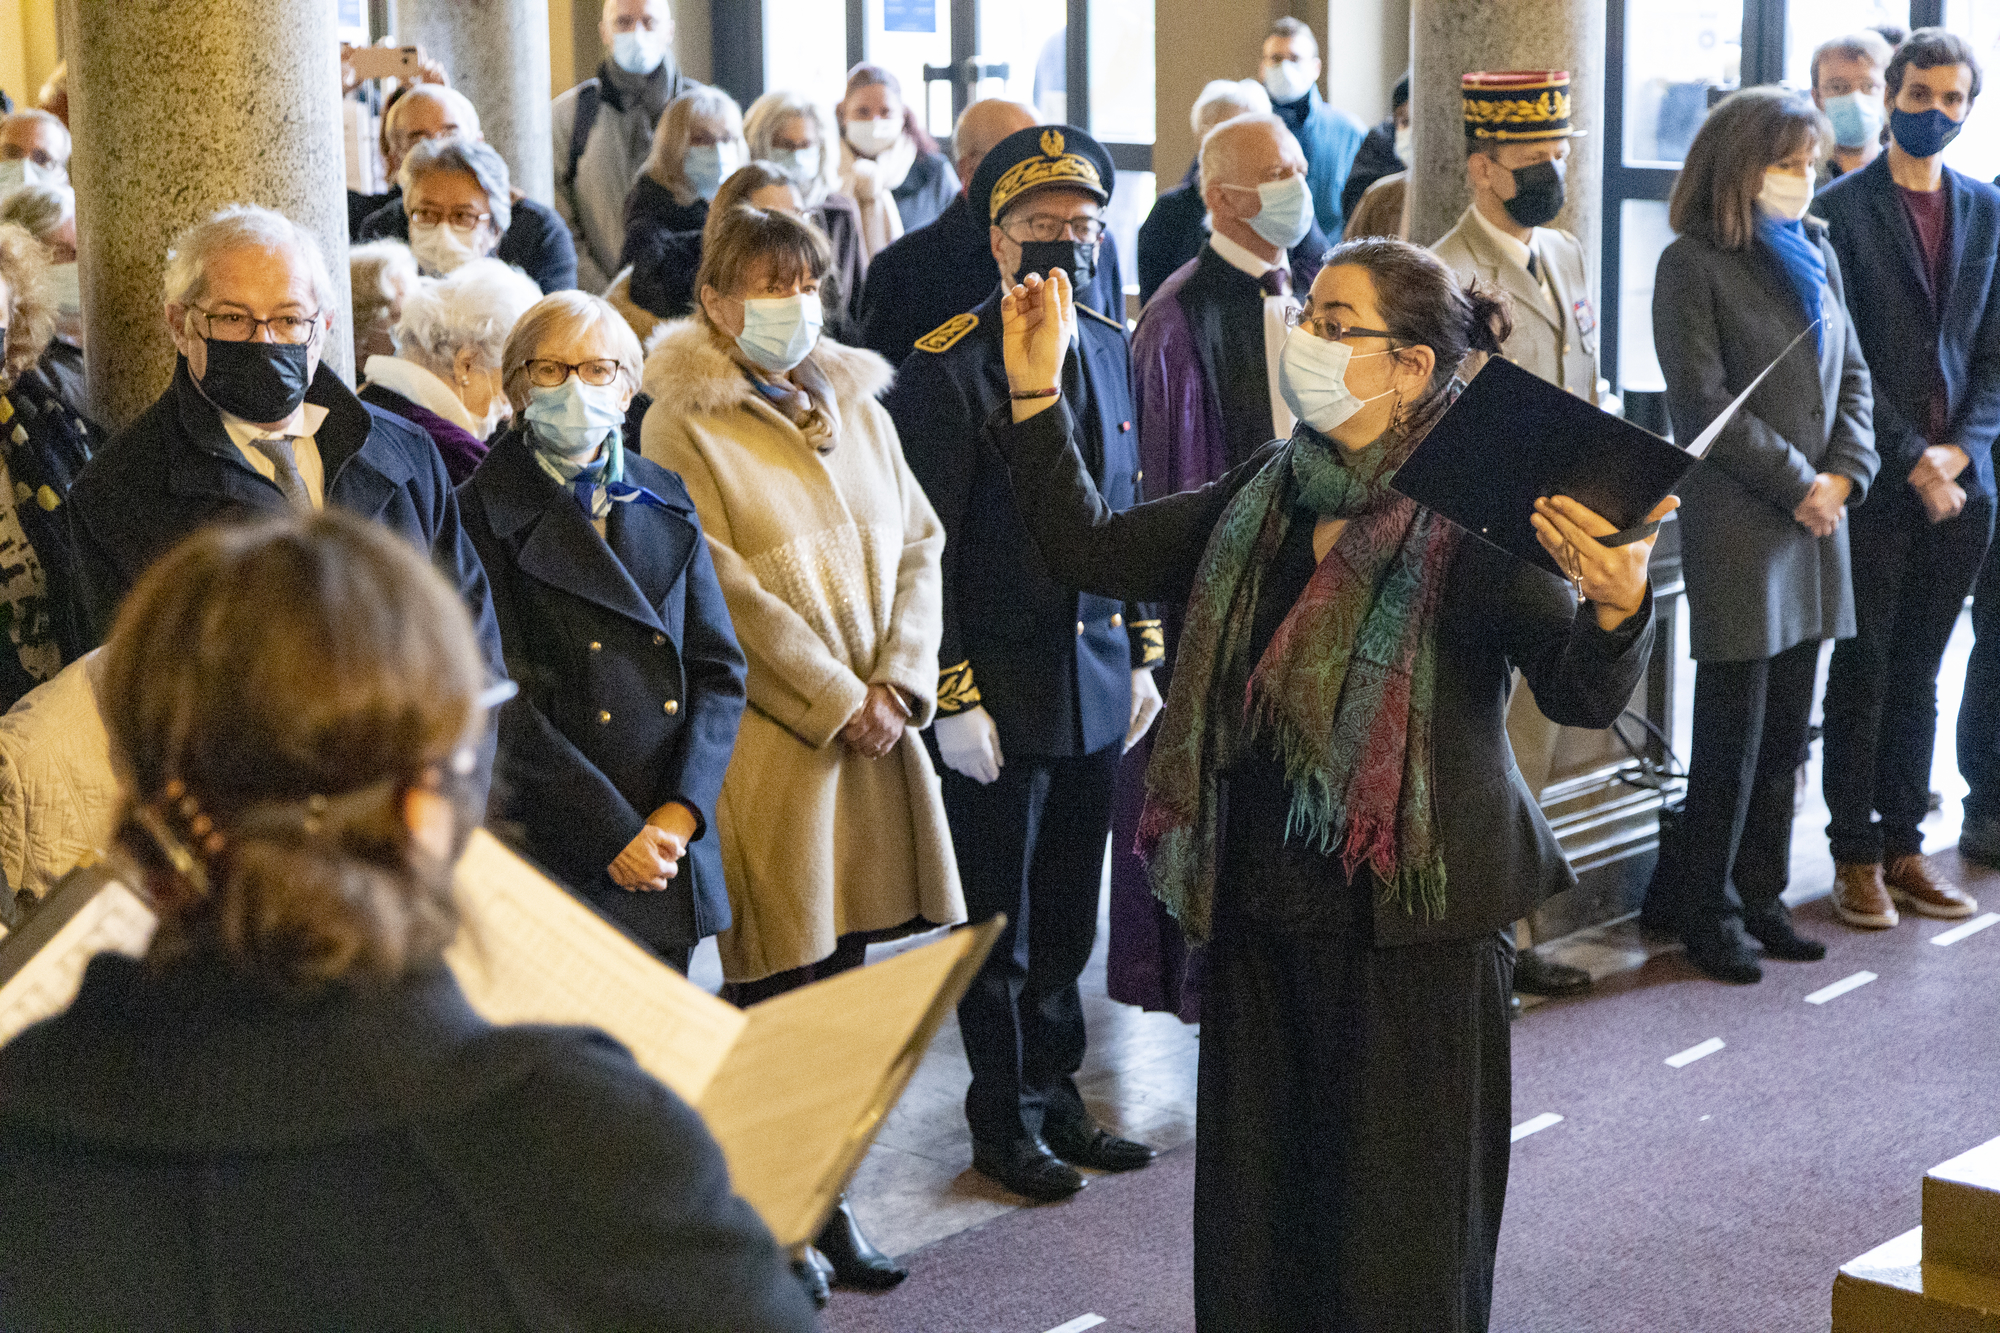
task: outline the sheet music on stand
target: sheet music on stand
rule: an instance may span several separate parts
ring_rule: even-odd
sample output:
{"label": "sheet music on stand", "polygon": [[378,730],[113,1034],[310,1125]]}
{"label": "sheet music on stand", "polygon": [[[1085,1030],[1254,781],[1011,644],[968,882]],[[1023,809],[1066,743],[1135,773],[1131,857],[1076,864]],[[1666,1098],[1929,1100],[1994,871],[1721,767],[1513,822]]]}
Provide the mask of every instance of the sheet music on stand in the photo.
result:
{"label": "sheet music on stand", "polygon": [[[681,976],[482,830],[475,832],[454,876],[463,927],[445,956],[473,1008],[491,1022],[594,1026],[625,1044],[638,1063],[698,1110],[726,1155],[735,1191],[756,1208],[781,1246],[801,1244],[815,1235],[937,1031],[984,959],[1003,923],[996,920],[740,1011]],[[108,949],[141,956],[157,921],[143,897],[100,867],[67,876],[19,929],[0,941],[0,1044],[72,1002],[89,958]]]}

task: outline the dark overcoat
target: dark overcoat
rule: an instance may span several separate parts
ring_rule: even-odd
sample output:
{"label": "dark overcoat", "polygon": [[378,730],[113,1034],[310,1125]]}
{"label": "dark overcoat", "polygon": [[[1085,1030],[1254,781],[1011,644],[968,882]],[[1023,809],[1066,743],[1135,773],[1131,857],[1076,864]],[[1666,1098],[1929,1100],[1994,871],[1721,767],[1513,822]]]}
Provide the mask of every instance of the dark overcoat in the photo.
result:
{"label": "dark overcoat", "polygon": [[[1996,291],[1996,251],[2000,251],[2000,190],[1945,167],[1942,187],[1949,197],[1943,302],[1936,305],[1915,232],[1900,201],[1885,152],[1866,167],[1841,176],[1816,197],[1812,211],[1829,224],[1829,238],[1846,280],[1847,301],[1871,377],[1874,428],[1884,484],[1874,487],[1869,504],[1875,509],[1918,504],[1906,478],[1927,445],[1953,443],[1966,450],[1972,465],[1958,480],[1969,496],[1995,496],[1992,444],[2000,429],[2000,291]],[[1926,440],[1929,392],[1941,376],[1946,398],[1947,439]]]}
{"label": "dark overcoat", "polygon": [[[228,436],[216,408],[201,395],[182,360],[169,390],[92,458],[79,475],[66,506],[77,553],[80,586],[98,641],[107,633],[120,601],[146,568],[184,537],[207,525],[283,513],[287,503],[276,485],[251,468]],[[314,438],[324,464],[326,502],[395,531],[429,554],[440,572],[461,591],[490,671],[496,678],[504,674],[499,635],[485,573],[460,521],[459,509],[440,455],[427,433],[391,413],[363,404],[323,362],[308,390],[306,401],[327,408],[328,414]]]}
{"label": "dark overcoat", "polygon": [[122,954],[93,960],[74,1006],[0,1049],[0,1327],[11,1329],[672,1329],[688,1333],[804,1333],[816,1326],[811,1306],[752,1208],[732,1193],[723,1156],[697,1115],[604,1034],[585,1028],[493,1028],[473,1012],[444,968],[382,988],[337,988],[318,1000],[288,1002],[188,966],[162,977]]}
{"label": "dark overcoat", "polygon": [[638,501],[614,504],[601,539],[574,498],[536,463],[526,429],[518,426],[504,435],[459,494],[467,530],[489,573],[507,666],[521,691],[502,711],[494,815],[520,825],[530,854],[587,901],[647,942],[674,949],[693,943],[673,938],[686,907],[673,911],[667,892],[631,892],[614,884],[606,868],[660,805],[677,800],[695,812],[700,825],[681,867],[685,879],[670,893],[692,893],[697,937],[726,930],[732,919],[712,820],[745,702],[745,666],[694,506],[677,475],[627,450],[625,478],[665,500],[666,510]]}
{"label": "dark overcoat", "polygon": [[[1691,653],[1698,662],[1766,660],[1802,642],[1852,637],[1855,629],[1847,523],[1818,539],[1792,517],[1819,472],[1846,476],[1853,484],[1849,508],[1863,504],[1876,472],[1870,374],[1846,306],[1842,268],[1821,224],[1808,218],[1806,226],[1828,265],[1819,350],[1810,336],[1780,362],[1680,486],[1683,564],[1691,614]],[[1761,240],[1734,252],[1689,235],[1669,245],[1659,261],[1654,296],[1654,333],[1676,439],[1691,442],[1806,328],[1807,316],[1778,259]]]}
{"label": "dark overcoat", "polygon": [[[981,305],[922,340],[884,399],[909,464],[945,527],[943,635],[940,650],[940,715],[969,708],[961,665],[998,728],[1003,756],[1065,757],[1092,754],[1123,738],[1130,724],[1131,669],[1163,655],[1151,607],[1085,592],[1053,575],[1029,538],[1000,456],[979,434],[987,415],[1007,401],[998,285]],[[1064,373],[1065,392],[1090,403],[1079,437],[1095,483],[1113,510],[1139,501],[1139,463],[1125,334],[1101,319],[1084,313]]]}

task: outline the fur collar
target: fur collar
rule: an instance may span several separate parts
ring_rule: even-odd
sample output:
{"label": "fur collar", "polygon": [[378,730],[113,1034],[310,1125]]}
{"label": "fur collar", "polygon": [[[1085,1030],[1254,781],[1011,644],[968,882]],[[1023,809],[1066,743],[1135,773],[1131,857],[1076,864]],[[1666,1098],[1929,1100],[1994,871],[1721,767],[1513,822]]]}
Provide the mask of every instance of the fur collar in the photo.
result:
{"label": "fur collar", "polygon": [[[664,324],[648,341],[642,387],[655,401],[683,414],[717,414],[748,404],[756,393],[744,372],[704,322],[697,315]],[[810,356],[832,388],[841,417],[858,420],[860,402],[885,392],[893,379],[892,367],[873,351],[848,347],[823,335]]]}

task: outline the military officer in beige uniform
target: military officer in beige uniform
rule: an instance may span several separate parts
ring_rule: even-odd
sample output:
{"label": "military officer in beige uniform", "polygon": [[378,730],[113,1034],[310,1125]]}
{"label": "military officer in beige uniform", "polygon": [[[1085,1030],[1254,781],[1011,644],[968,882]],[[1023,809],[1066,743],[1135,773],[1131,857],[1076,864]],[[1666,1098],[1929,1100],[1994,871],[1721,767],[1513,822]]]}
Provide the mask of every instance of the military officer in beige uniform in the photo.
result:
{"label": "military officer in beige uniform", "polygon": [[[1598,377],[1597,324],[1583,247],[1573,233],[1548,226],[1563,206],[1571,129],[1569,75],[1559,71],[1468,73],[1462,79],[1469,184],[1474,199],[1453,229],[1437,242],[1433,251],[1461,277],[1511,297],[1514,330],[1501,349],[1505,356],[1536,375],[1596,404],[1607,387]],[[1561,729],[1540,714],[1526,688],[1519,687],[1509,714],[1507,729],[1528,788],[1538,792],[1547,783]],[[1570,995],[1590,987],[1589,973],[1546,961],[1524,947],[1516,963],[1515,988],[1525,994]],[[1524,946],[1530,941],[1523,927],[1516,938]]]}

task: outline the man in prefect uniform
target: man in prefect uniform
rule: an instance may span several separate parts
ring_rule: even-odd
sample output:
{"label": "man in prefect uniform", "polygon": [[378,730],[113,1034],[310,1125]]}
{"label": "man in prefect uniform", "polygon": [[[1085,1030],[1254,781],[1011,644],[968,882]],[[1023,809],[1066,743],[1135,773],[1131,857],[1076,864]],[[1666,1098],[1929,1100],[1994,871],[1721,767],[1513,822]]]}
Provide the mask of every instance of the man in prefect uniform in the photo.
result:
{"label": "man in prefect uniform", "polygon": [[[952,317],[968,311],[991,294],[1000,276],[991,252],[990,219],[975,205],[969,184],[938,218],[892,242],[869,262],[859,307],[860,343],[899,366],[909,357],[917,340]],[[995,98],[972,103],[958,118],[952,140],[959,180],[973,182],[987,153],[1001,141],[1037,123],[1034,112],[1019,103]],[[1115,319],[1122,319],[1124,304],[1122,275],[1115,243],[1107,233],[1098,251],[1095,282],[1078,287],[1079,302]]]}
{"label": "man in prefect uniform", "polygon": [[[1089,287],[1114,177],[1109,154],[1083,131],[1064,125],[1025,128],[995,144],[975,174],[967,198],[988,225],[989,251],[1001,281],[980,304],[920,337],[886,399],[911,467],[945,525],[944,617],[935,744],[970,920],[1006,913],[1009,924],[958,1008],[972,1077],[966,1102],[976,1169],[1019,1193],[1041,1200],[1061,1199],[1084,1187],[1076,1166],[1118,1171],[1146,1165],[1154,1150],[1107,1133],[1093,1122],[1074,1083],[1086,1046],[1078,979],[1092,950],[1114,778],[1120,755],[1145,733],[1160,705],[1150,668],[1164,654],[1152,610],[1078,592],[1052,579],[1023,526],[1003,459],[982,439],[983,422],[1009,405],[999,308],[1003,290],[1025,274],[1065,269],[1077,291]],[[1139,501],[1139,464],[1124,329],[1079,302],[1078,332],[1059,388],[1077,424],[1086,465],[1109,507],[1121,510]]]}
{"label": "man in prefect uniform", "polygon": [[[1510,295],[1514,329],[1502,348],[1505,356],[1536,375],[1596,404],[1600,401],[1596,321],[1584,249],[1573,233],[1549,226],[1564,204],[1569,139],[1573,136],[1568,72],[1558,71],[1466,73],[1461,82],[1467,145],[1467,176],[1474,200],[1454,227],[1432,248],[1459,277]],[[1540,714],[1524,684],[1516,690],[1507,721],[1516,759],[1532,792],[1546,785],[1561,729]],[[1515,989],[1525,994],[1568,995],[1589,989],[1591,978],[1584,970],[1550,962],[1523,946],[1516,964]],[[1529,942],[1524,929],[1516,938],[1524,946]]]}

